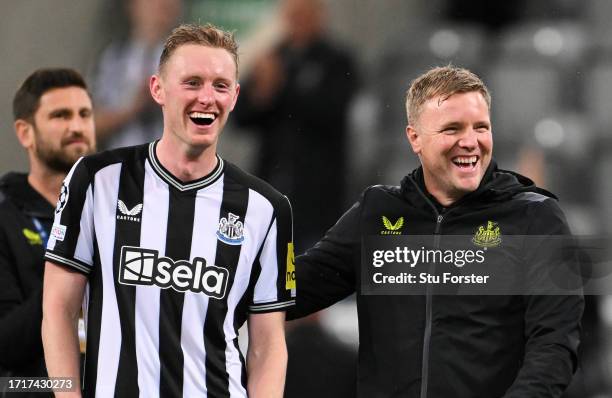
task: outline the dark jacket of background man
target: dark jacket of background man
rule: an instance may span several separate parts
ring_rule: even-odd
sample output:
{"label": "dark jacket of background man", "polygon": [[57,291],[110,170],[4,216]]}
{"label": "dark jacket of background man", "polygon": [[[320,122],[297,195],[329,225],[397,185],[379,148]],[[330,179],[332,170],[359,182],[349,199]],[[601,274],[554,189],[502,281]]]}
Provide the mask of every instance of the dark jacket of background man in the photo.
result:
{"label": "dark jacket of background man", "polygon": [[28,184],[26,174],[18,173],[8,173],[0,181],[0,246],[0,320],[0,341],[5,343],[0,344],[0,368],[12,368],[11,376],[39,376],[46,375],[44,363],[40,330],[42,314],[42,300],[43,260],[45,245],[53,220],[53,206]]}

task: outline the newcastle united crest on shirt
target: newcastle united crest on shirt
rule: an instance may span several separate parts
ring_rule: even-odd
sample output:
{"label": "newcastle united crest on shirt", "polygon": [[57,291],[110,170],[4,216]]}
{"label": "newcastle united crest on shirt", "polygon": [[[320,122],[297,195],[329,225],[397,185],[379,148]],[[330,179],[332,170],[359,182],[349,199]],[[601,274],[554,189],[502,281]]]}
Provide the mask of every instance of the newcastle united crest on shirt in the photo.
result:
{"label": "newcastle united crest on shirt", "polygon": [[219,228],[217,232],[218,239],[230,245],[241,245],[244,239],[243,232],[244,227],[238,216],[228,212],[228,218],[221,218],[219,224]]}

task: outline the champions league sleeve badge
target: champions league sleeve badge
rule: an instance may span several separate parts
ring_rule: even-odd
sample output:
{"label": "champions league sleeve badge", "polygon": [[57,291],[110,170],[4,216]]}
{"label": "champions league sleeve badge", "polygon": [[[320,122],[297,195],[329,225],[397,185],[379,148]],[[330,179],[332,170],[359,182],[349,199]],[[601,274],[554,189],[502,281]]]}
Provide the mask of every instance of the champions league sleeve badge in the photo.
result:
{"label": "champions league sleeve badge", "polygon": [[68,198],[69,192],[68,187],[65,182],[63,182],[61,188],[56,208],[55,213],[58,214],[62,211],[66,204],[68,200]]}

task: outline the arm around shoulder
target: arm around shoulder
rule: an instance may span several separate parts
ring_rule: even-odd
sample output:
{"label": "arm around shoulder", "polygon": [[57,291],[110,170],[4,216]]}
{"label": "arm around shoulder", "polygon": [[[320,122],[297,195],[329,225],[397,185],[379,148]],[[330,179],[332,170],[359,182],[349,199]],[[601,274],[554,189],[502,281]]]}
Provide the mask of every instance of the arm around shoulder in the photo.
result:
{"label": "arm around shoulder", "polygon": [[330,306],[350,295],[356,290],[357,272],[360,263],[361,231],[360,222],[362,202],[361,200],[351,207],[315,246],[296,258],[295,262],[297,291],[296,298],[296,306],[289,309],[287,315],[288,321],[306,316]]}

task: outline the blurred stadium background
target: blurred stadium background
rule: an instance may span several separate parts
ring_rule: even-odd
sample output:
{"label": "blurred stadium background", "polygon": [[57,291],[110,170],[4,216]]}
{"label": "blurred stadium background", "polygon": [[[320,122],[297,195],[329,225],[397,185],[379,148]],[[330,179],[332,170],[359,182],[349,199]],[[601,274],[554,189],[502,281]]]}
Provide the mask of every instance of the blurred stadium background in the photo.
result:
{"label": "blurred stadium background", "polygon": [[[516,0],[507,2],[434,0],[328,0],[330,35],[352,52],[359,65],[361,85],[352,106],[350,121],[348,198],[354,198],[367,185],[376,183],[395,184],[417,163],[404,137],[405,122],[404,93],[412,79],[431,66],[451,63],[472,69],[484,78],[493,94],[493,124],[496,158],[502,168],[518,169],[558,195],[575,234],[610,235],[612,228],[612,54],[612,0]],[[0,93],[0,126],[4,134],[0,148],[0,170],[26,170],[27,160],[12,132],[11,98],[22,80],[34,69],[46,66],[71,66],[90,76],[100,52],[108,42],[126,32],[127,23],[122,0],[2,0],[0,4]],[[275,0],[185,0],[183,22],[211,22],[236,31],[242,50],[241,74],[247,74],[253,56],[275,40],[277,21]],[[569,397],[612,397],[612,301],[606,297],[589,297],[586,318],[582,366]],[[258,141],[229,125],[219,152],[247,170],[252,169]],[[356,344],[356,324],[354,310],[349,302],[324,314],[324,323],[348,344]]]}

